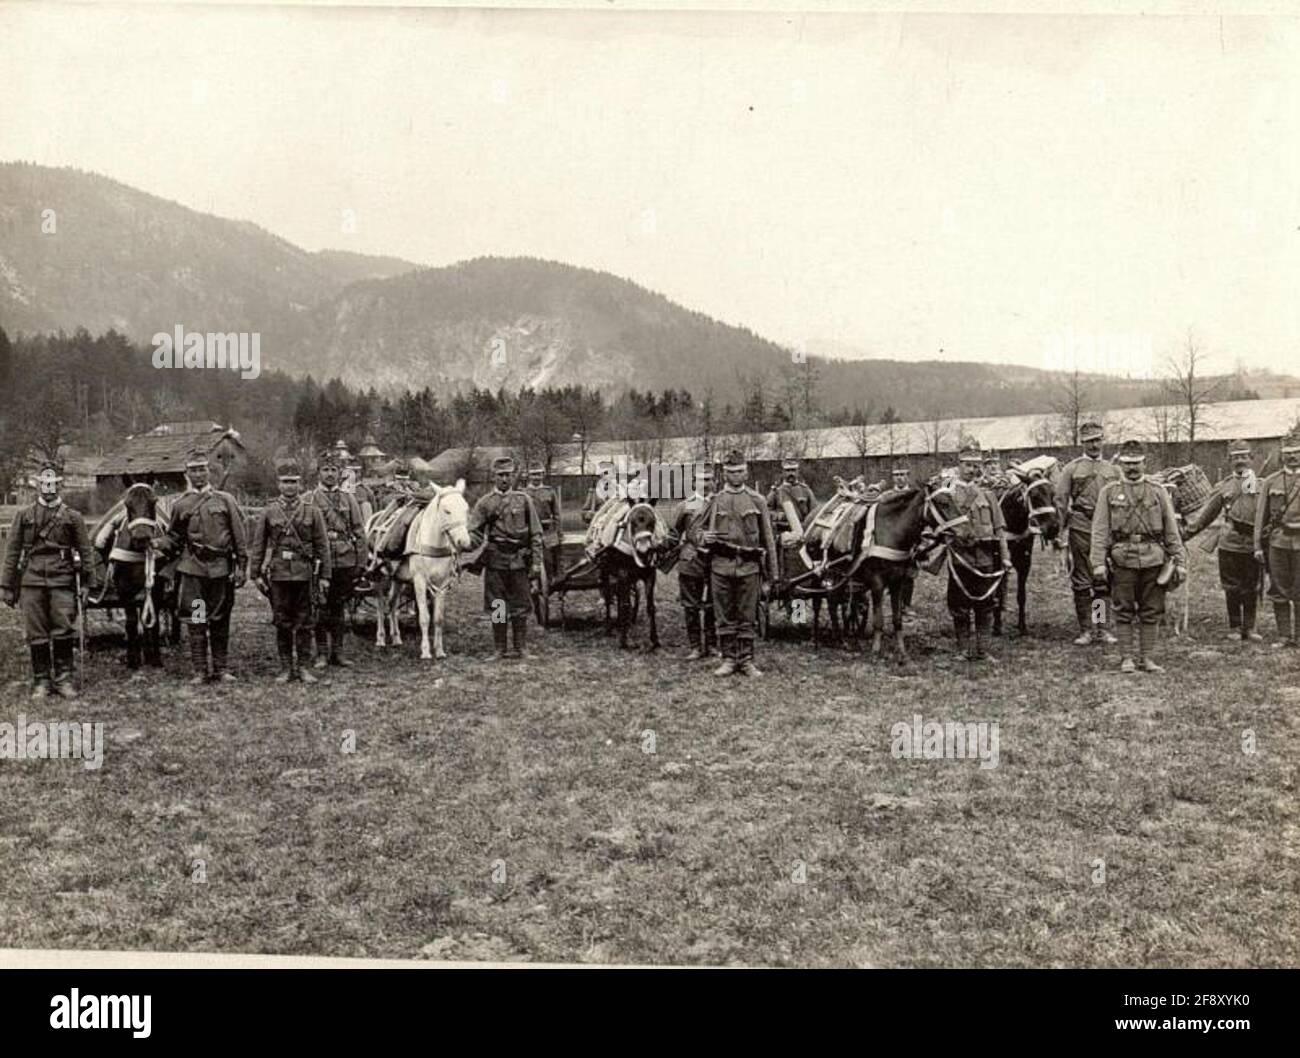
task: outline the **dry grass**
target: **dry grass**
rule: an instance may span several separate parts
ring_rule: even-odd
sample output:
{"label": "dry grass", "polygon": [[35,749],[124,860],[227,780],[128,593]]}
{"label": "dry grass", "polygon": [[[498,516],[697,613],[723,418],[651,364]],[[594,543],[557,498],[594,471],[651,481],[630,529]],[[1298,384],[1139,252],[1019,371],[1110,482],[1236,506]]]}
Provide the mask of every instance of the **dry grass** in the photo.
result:
{"label": "dry grass", "polygon": [[[106,723],[106,761],[97,773],[70,762],[0,762],[0,946],[221,951],[548,961],[809,965],[991,966],[1294,965],[1300,945],[1295,794],[1299,655],[1222,643],[1221,606],[1210,560],[1197,552],[1194,639],[1163,645],[1167,677],[1120,676],[1115,652],[1071,647],[1068,590],[1046,562],[1034,570],[1030,639],[999,642],[999,666],[978,671],[950,659],[940,581],[922,576],[914,663],[906,668],[810,647],[777,619],[779,641],[759,647],[763,681],[713,680],[704,665],[686,666],[673,581],[660,585],[664,652],[620,654],[592,623],[533,637],[543,661],[498,665],[489,660],[490,630],[478,619],[480,583],[470,577],[454,595],[447,663],[418,662],[413,640],[387,654],[354,640],[355,669],[315,687],[276,688],[267,606],[253,590],[243,591],[234,631],[242,682],[232,690],[196,694],[182,688],[183,654],[169,655],[165,674],[129,679],[107,637],[92,654],[85,701],[28,710],[25,659],[13,611],[0,610],[0,720],[20,713]],[[893,759],[889,728],[920,710],[928,718],[1000,722],[1000,765]],[[1244,728],[1257,732],[1258,753],[1242,753]],[[190,881],[196,858],[206,861],[206,883]],[[595,613],[590,596],[573,598],[572,610]],[[356,753],[340,751],[346,730],[356,731]],[[1093,883],[1097,858],[1106,861],[1105,882]],[[806,864],[806,883],[793,881],[796,860]]]}

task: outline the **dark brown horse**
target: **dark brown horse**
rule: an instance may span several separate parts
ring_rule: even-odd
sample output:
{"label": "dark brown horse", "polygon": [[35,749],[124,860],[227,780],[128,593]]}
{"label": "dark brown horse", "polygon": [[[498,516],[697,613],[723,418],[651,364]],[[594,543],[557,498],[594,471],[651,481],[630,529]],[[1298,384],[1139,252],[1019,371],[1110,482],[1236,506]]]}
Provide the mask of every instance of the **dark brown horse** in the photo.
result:
{"label": "dark brown horse", "polygon": [[[1027,635],[1026,608],[1027,586],[1032,564],[1034,543],[1038,540],[1044,548],[1055,541],[1061,529],[1059,512],[1054,503],[1054,484],[1046,475],[1040,475],[1013,482],[999,493],[999,502],[1005,522],[1011,560],[1017,575],[1017,629],[1020,635]],[[993,635],[1001,635],[1003,630],[1003,611],[1008,583],[1005,577],[998,588],[996,608],[993,613]]]}
{"label": "dark brown horse", "polygon": [[[155,552],[149,545],[151,540],[165,530],[165,520],[160,517],[159,501],[150,485],[136,482],[126,490],[118,508],[108,516],[106,528],[111,533],[103,585],[95,604],[115,605],[124,609],[128,667],[138,670],[142,662],[152,667],[161,667],[160,644],[160,624],[169,614],[169,583],[155,566]],[[177,624],[172,613],[172,627]]]}
{"label": "dark brown horse", "polygon": [[605,605],[605,633],[611,633],[610,613],[612,605],[616,607],[620,648],[627,649],[628,631],[633,619],[633,585],[643,584],[650,634],[649,651],[657,650],[660,645],[657,629],[655,594],[657,566],[664,552],[665,541],[658,515],[649,502],[632,503],[622,520],[613,541],[596,555],[595,560],[600,572],[601,592]]}

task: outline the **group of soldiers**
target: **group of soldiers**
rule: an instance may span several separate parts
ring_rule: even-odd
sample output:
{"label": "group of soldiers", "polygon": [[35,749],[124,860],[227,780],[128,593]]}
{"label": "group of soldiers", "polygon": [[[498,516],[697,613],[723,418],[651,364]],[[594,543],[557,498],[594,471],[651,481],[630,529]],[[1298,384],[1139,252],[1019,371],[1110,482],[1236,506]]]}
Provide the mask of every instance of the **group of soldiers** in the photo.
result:
{"label": "group of soldiers", "polygon": [[[1114,461],[1105,459],[1103,426],[1091,421],[1081,427],[1082,454],[1065,465],[1055,486],[1055,501],[1068,537],[1070,580],[1079,632],[1074,644],[1121,644],[1121,671],[1163,672],[1152,656],[1166,594],[1186,578],[1185,542],[1223,517],[1216,546],[1231,640],[1259,642],[1256,606],[1267,571],[1279,647],[1298,647],[1300,622],[1300,433],[1283,439],[1280,469],[1259,481],[1249,444],[1235,440],[1227,448],[1233,471],[1182,528],[1167,489],[1147,476],[1143,442],[1124,440]],[[333,449],[320,456],[318,486],[304,493],[300,466],[290,459],[277,465],[278,496],[257,515],[249,535],[235,497],[210,485],[207,453],[196,449],[185,459],[189,490],[175,499],[167,530],[151,542],[161,559],[178,559],[178,618],[186,627],[194,683],[235,681],[229,669],[230,620],[235,594],[250,576],[269,600],[280,662],[278,681],[316,682],[311,670],[352,665],[344,655],[346,603],[367,563],[365,522],[373,497],[358,491]],[[748,485],[745,456],[734,450],[723,459],[721,489],[707,467],[697,475],[697,488],[677,510],[667,543],[674,550],[691,661],[720,656],[715,675],[761,676],[753,660],[760,593],[780,576],[779,549],[797,548],[819,503],[792,460],[783,461],[783,476],[766,497]],[[37,474],[37,501],[19,511],[10,532],[0,579],[0,598],[21,611],[33,671],[33,697],[74,696],[74,643],[93,561],[84,518],[60,498],[60,468],[49,462]],[[493,461],[494,486],[471,510],[468,529],[482,548],[475,562],[484,575],[484,607],[491,617],[496,655],[526,658],[532,585],[555,572],[561,533],[561,502],[539,463],[529,466],[526,486],[516,488],[516,464],[508,456]],[[971,442],[958,451],[959,475],[947,486],[970,531],[968,570],[992,580],[1012,568],[997,488],[1006,483],[996,458]],[[974,660],[988,659],[989,628],[998,593],[971,590],[950,563],[947,596],[959,654]],[[910,469],[901,461],[892,467],[890,488],[911,488]],[[884,484],[861,490],[869,502],[884,493]]]}

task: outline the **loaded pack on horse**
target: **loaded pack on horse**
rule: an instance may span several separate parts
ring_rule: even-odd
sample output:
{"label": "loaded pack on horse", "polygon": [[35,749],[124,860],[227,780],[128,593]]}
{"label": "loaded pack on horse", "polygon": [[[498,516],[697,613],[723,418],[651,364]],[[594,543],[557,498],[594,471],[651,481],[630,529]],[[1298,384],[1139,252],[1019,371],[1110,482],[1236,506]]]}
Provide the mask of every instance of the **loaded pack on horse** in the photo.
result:
{"label": "loaded pack on horse", "polygon": [[[820,613],[824,602],[827,606],[833,636],[840,638],[842,634],[841,618],[846,629],[864,627],[866,600],[853,576],[863,532],[871,508],[881,495],[879,487],[866,485],[860,477],[847,482],[837,477],[835,492],[808,517],[797,552],[791,555],[792,548],[782,539],[779,554],[783,567],[775,591],[776,597],[791,613],[800,600],[811,600],[813,609],[812,636],[814,647],[819,645]],[[802,568],[795,569],[796,556]]]}
{"label": "loaded pack on horse", "polygon": [[[414,591],[405,562],[407,541],[412,524],[427,503],[427,497],[418,497],[403,490],[389,496],[384,506],[366,519],[364,531],[368,560],[357,592],[369,594],[376,613],[376,646],[402,645],[399,617],[404,593]],[[399,576],[405,566],[406,577]]]}
{"label": "loaded pack on horse", "polygon": [[[610,615],[612,605],[616,610],[620,648],[627,648],[628,630],[634,619],[634,586],[643,585],[650,634],[649,651],[659,649],[655,601],[656,576],[668,546],[668,530],[654,506],[632,488],[627,497],[612,497],[598,510],[588,528],[586,551],[589,559],[599,570],[602,596],[605,604],[605,633],[611,632]],[[664,573],[672,567],[665,563]]]}
{"label": "loaded pack on horse", "polygon": [[[1040,456],[1019,464],[1013,464],[993,489],[1002,511],[1011,561],[1016,573],[1017,629],[1021,635],[1027,634],[1026,609],[1028,579],[1031,571],[1035,539],[1041,547],[1056,546],[1061,527],[1060,514],[1053,497],[1060,463],[1051,456]],[[997,593],[997,605],[993,613],[993,635],[1001,635],[1003,630],[1003,610],[1007,587],[1004,577]]]}
{"label": "loaded pack on horse", "polygon": [[131,485],[102,521],[94,539],[95,549],[105,563],[102,581],[90,601],[92,606],[119,607],[124,610],[127,642],[127,666],[138,669],[142,662],[154,668],[162,665],[159,648],[162,622],[167,621],[173,644],[178,640],[179,624],[175,618],[175,578],[164,571],[150,542],[166,532],[168,522],[165,504],[145,482]]}

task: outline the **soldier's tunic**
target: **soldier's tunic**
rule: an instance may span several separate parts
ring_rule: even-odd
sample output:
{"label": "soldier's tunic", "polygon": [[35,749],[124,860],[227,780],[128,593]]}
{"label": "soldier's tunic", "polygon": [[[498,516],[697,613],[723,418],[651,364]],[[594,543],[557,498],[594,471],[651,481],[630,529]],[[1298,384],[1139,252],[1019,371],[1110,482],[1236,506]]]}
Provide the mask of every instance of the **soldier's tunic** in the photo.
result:
{"label": "soldier's tunic", "polygon": [[701,642],[701,617],[703,622],[703,643],[709,646],[716,637],[716,620],[713,607],[705,603],[704,598],[709,576],[709,564],[706,556],[699,549],[702,542],[701,536],[706,526],[704,516],[708,509],[708,500],[697,492],[685,501],[678,510],[672,529],[671,539],[680,544],[677,568],[679,581],[679,597],[683,608],[689,643],[698,647]]}
{"label": "soldier's tunic", "polygon": [[1118,624],[1154,626],[1164,612],[1166,589],[1156,582],[1166,558],[1182,563],[1184,554],[1171,497],[1161,485],[1145,477],[1135,483],[1124,480],[1108,482],[1099,493],[1093,524],[1088,570],[1111,564],[1111,594]]}
{"label": "soldier's tunic", "polygon": [[376,498],[374,492],[362,482],[358,481],[352,487],[352,495],[361,512],[363,523],[378,509]]}
{"label": "soldier's tunic", "polygon": [[[972,546],[961,548],[962,558],[981,573],[994,574],[1002,569],[1002,557],[1005,546],[1005,521],[996,496],[978,481],[970,482],[955,480],[950,487],[959,511],[968,517],[973,536]],[[955,566],[950,566],[947,590],[947,607],[956,618],[972,612],[978,614],[994,610],[999,604],[997,592],[988,592],[993,582],[959,571]]]}
{"label": "soldier's tunic", "polygon": [[774,532],[779,532],[791,529],[783,504],[787,500],[792,504],[800,520],[801,525],[806,529],[808,519],[817,503],[816,498],[809,486],[801,480],[791,483],[781,479],[769,492],[768,505],[771,514]]}
{"label": "soldier's tunic", "polygon": [[330,588],[319,613],[317,624],[317,643],[322,646],[326,632],[337,638],[343,630],[346,603],[353,591],[364,561],[364,522],[361,509],[354,495],[349,495],[340,488],[328,489],[321,485],[306,495],[306,501],[320,511],[325,527],[330,557]]}
{"label": "soldier's tunic", "polygon": [[561,503],[559,491],[552,486],[544,484],[539,486],[525,486],[523,490],[529,497],[537,513],[541,526],[544,563],[549,577],[554,575],[559,546],[561,541],[562,519]]}
{"label": "soldier's tunic", "polygon": [[312,600],[313,578],[332,580],[331,549],[325,522],[320,509],[303,496],[289,502],[279,496],[265,508],[255,526],[251,560],[253,574],[268,580],[273,623],[277,629],[298,634],[299,658],[304,659],[310,643],[309,633],[314,626],[315,616]]}
{"label": "soldier's tunic", "polygon": [[503,600],[509,619],[525,619],[531,607],[530,576],[540,571],[543,561],[542,529],[539,517],[527,493],[517,489],[503,491],[495,489],[480,498],[471,512],[468,524],[469,532],[486,534],[487,543],[482,560],[484,568],[484,610],[492,615],[495,600]]}
{"label": "soldier's tunic", "polygon": [[1238,627],[1246,617],[1248,629],[1254,626],[1255,604],[1260,568],[1254,557],[1254,526],[1259,497],[1258,490],[1252,494],[1243,490],[1244,475],[1235,474],[1216,485],[1208,500],[1187,524],[1188,536],[1206,529],[1222,512],[1224,522],[1217,544],[1220,581],[1226,595],[1231,627]]}
{"label": "soldier's tunic", "polygon": [[83,516],[60,499],[49,505],[40,501],[20,509],[10,528],[0,583],[0,589],[17,592],[26,642],[31,646],[40,646],[59,639],[71,639],[76,633],[75,555],[79,558],[83,581],[91,569],[92,551]]}
{"label": "soldier's tunic", "polygon": [[1082,455],[1066,464],[1056,486],[1055,501],[1068,532],[1068,544],[1071,563],[1071,587],[1076,596],[1092,594],[1093,589],[1090,560],[1091,542],[1094,518],[1101,489],[1108,482],[1119,480],[1122,474],[1118,467],[1102,459]]}
{"label": "soldier's tunic", "polygon": [[734,487],[729,485],[710,497],[704,517],[705,530],[720,533],[721,541],[709,547],[710,583],[717,634],[720,640],[735,638],[741,642],[741,658],[751,655],[764,561],[771,575],[777,570],[776,543],[767,506],[761,494],[748,486]]}
{"label": "soldier's tunic", "polygon": [[227,630],[234,601],[233,574],[247,559],[245,520],[233,495],[208,486],[201,490],[191,490],[177,497],[172,506],[169,530],[163,541],[163,551],[181,555],[175,569],[179,577],[178,617],[181,622],[189,624],[193,635],[206,623],[209,634],[222,634]]}
{"label": "soldier's tunic", "polygon": [[1269,598],[1274,602],[1281,632],[1294,641],[1300,631],[1300,612],[1290,619],[1288,626],[1282,626],[1282,614],[1288,605],[1300,606],[1300,472],[1292,472],[1283,468],[1263,480],[1260,490],[1253,535],[1253,547],[1267,554],[1269,578]]}

